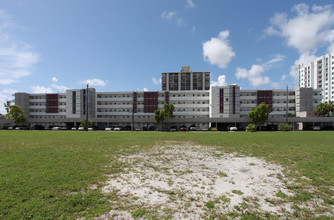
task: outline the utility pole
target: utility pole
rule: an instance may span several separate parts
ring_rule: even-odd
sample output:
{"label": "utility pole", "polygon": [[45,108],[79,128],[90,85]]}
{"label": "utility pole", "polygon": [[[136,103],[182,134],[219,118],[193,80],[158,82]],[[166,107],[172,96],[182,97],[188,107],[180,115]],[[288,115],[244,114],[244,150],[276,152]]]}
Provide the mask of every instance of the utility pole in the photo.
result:
{"label": "utility pole", "polygon": [[134,105],[133,103],[132,112],[132,121],[131,130],[133,133],[134,129]]}
{"label": "utility pole", "polygon": [[288,85],[286,88],[286,124],[288,124]]}
{"label": "utility pole", "polygon": [[87,84],[86,95],[86,131],[88,131],[88,88],[89,84]]}

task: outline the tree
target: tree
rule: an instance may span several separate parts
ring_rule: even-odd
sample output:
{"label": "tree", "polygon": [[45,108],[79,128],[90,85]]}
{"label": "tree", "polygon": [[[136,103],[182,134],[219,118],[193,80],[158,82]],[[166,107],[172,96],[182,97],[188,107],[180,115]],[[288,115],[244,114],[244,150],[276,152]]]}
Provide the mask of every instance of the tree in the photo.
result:
{"label": "tree", "polygon": [[5,110],[6,108],[7,113],[9,113],[11,105],[11,101],[7,100],[4,104]]}
{"label": "tree", "polygon": [[92,126],[92,122],[90,120],[86,121],[88,120],[84,120],[80,123],[80,127],[84,127],[86,130],[87,128]]}
{"label": "tree", "polygon": [[25,121],[24,111],[22,109],[19,105],[13,105],[9,107],[11,108],[10,109],[9,111],[6,115],[6,116],[11,118],[16,125],[20,125],[24,123]]}
{"label": "tree", "polygon": [[155,110],[154,114],[155,112],[154,118],[155,124],[159,125],[164,119],[164,115],[160,112],[162,112],[162,109],[161,111],[159,110]]}
{"label": "tree", "polygon": [[269,114],[270,113],[269,106],[263,102],[260,104],[250,112],[249,111],[248,116],[251,120],[254,123],[260,127],[260,131],[261,129],[261,125],[263,125],[268,120]]}
{"label": "tree", "polygon": [[174,117],[173,113],[175,108],[173,104],[166,104],[165,102],[164,107],[162,110],[155,110],[154,121],[155,119],[155,124],[159,125],[161,123],[167,118],[171,118],[170,119]]}
{"label": "tree", "polygon": [[320,103],[320,104],[316,106],[315,110],[315,114],[318,116],[324,116],[328,115],[331,110],[333,110],[333,104],[331,103],[332,104],[326,103]]}

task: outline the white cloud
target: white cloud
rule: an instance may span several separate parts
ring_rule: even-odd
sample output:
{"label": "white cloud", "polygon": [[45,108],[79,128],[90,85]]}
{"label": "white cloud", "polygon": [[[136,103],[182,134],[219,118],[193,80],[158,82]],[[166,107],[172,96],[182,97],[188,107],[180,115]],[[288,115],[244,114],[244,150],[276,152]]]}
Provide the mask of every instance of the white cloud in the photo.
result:
{"label": "white cloud", "polygon": [[225,86],[227,85],[226,81],[226,77],[225,75],[221,75],[218,77],[218,81],[211,81],[211,86]]}
{"label": "white cloud", "polygon": [[42,86],[33,86],[32,88],[31,86],[32,92],[33,93],[53,93],[53,90],[50,88],[49,88]]}
{"label": "white cloud", "polygon": [[288,46],[295,48],[302,54],[315,49],[320,46],[333,43],[328,37],[333,30],[331,29],[334,25],[334,14],[331,6],[320,6],[314,5],[311,9],[307,4],[302,3],[294,6],[293,5],[292,12],[295,12],[295,16],[289,19],[287,13],[276,13],[270,20],[271,26],[265,29],[265,33],[268,35],[278,35],[284,37]]}
{"label": "white cloud", "polygon": [[19,82],[21,78],[31,75],[31,71],[34,67],[34,65],[38,62],[39,58],[38,54],[33,50],[32,46],[22,41],[18,40],[16,36],[12,36],[15,29],[16,25],[11,19],[4,11],[0,11],[0,79],[1,77],[0,84],[7,85]]}
{"label": "white cloud", "polygon": [[271,83],[271,87],[274,89],[280,89],[281,87],[280,83],[276,82],[272,82],[274,83]]}
{"label": "white cloud", "polygon": [[147,88],[143,88],[143,90],[144,92],[149,91]]}
{"label": "white cloud", "polygon": [[252,86],[257,87],[261,86],[262,85],[270,84],[271,82],[271,81],[268,76],[263,76],[263,74],[265,70],[263,66],[261,65],[253,64],[249,70],[243,68],[237,67],[237,69],[235,75],[237,78],[238,79],[248,79]]}
{"label": "white cloud", "polygon": [[161,81],[161,77],[160,79],[155,79],[157,78],[153,77],[152,80],[155,86],[156,85],[160,85]]}
{"label": "white cloud", "polygon": [[166,12],[168,11],[164,11],[161,15],[161,18],[168,20],[171,20],[176,14],[176,12],[172,11]]}
{"label": "white cloud", "polygon": [[60,85],[53,84],[52,87],[58,90],[59,91],[65,91],[69,89],[68,87]]}
{"label": "white cloud", "polygon": [[54,82],[58,82],[58,79],[56,77],[52,77],[52,81]]}
{"label": "white cloud", "polygon": [[1,93],[6,94],[13,94],[17,92],[16,90],[12,89],[3,89],[1,92]]}
{"label": "white cloud", "polygon": [[282,75],[281,80],[282,81],[284,81],[285,80],[287,76],[286,75]]}
{"label": "white cloud", "polygon": [[196,6],[192,0],[186,0],[187,3],[185,7],[188,8],[194,8]]}
{"label": "white cloud", "polygon": [[196,26],[192,26],[191,30],[190,31],[191,34],[194,34],[196,30]]}
{"label": "white cloud", "polygon": [[286,56],[281,54],[276,54],[275,57],[268,61],[267,64],[271,64],[283,61],[284,60]]}
{"label": "white cloud", "polygon": [[220,67],[221,68],[226,68],[228,64],[231,60],[234,55],[235,57],[235,52],[233,52],[232,48],[229,44],[228,38],[229,36],[229,32],[230,31],[226,30],[225,31],[221,31],[218,36],[218,38],[211,38],[210,40],[203,43],[203,52],[204,60],[214,65],[216,65]]}
{"label": "white cloud", "polygon": [[103,80],[95,78],[96,79],[88,79],[84,81],[81,81],[80,84],[89,84],[89,86],[106,86],[106,82],[103,81]]}
{"label": "white cloud", "polygon": [[178,18],[176,21],[176,25],[179,27],[186,27],[188,22],[187,21],[186,19],[182,18]]}

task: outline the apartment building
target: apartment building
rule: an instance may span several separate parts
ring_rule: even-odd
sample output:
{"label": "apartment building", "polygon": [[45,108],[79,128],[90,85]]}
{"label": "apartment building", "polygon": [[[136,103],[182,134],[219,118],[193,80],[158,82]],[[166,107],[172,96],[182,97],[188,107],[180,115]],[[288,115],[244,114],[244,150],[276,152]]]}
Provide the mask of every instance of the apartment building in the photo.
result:
{"label": "apartment building", "polygon": [[84,89],[75,89],[67,90],[66,93],[52,94],[39,94],[15,93],[15,103],[21,106],[25,112],[28,123],[32,125],[37,124],[43,125],[47,127],[51,125],[66,127],[78,127],[81,121],[85,119],[88,111],[89,118],[99,130],[109,127],[131,127],[132,125],[137,129],[144,130],[154,126],[154,111],[157,109],[162,109],[165,103],[171,103],[175,106],[174,118],[169,125],[179,127],[182,125],[189,127],[194,126],[201,130],[207,130],[215,122],[215,126],[226,126],[237,123],[246,125],[249,122],[248,113],[259,104],[264,102],[270,106],[270,120],[275,121],[284,121],[287,113],[294,116],[305,117],[313,116],[314,109],[322,100],[321,89],[304,88],[300,88],[296,90],[241,90],[239,86],[234,85],[210,87],[210,90],[155,91],[149,92],[140,91],[134,92],[96,92],[94,88]]}
{"label": "apartment building", "polygon": [[298,64],[299,78],[299,88],[308,88],[310,87],[316,89],[322,89],[322,95],[323,97],[322,102],[334,101],[334,53],[329,53],[315,59],[315,60],[307,64]]}
{"label": "apartment building", "polygon": [[183,66],[180,72],[165,72],[161,74],[162,84],[162,91],[177,91],[182,90],[180,91],[195,90],[209,90],[210,88],[210,72],[194,72],[190,71],[190,67],[188,66]]}

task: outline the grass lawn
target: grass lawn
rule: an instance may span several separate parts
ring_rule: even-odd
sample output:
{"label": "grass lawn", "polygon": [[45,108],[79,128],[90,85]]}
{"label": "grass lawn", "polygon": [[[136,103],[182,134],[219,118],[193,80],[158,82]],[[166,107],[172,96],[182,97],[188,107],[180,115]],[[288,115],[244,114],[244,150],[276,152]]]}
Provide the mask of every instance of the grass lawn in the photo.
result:
{"label": "grass lawn", "polygon": [[[269,162],[280,164],[285,168],[284,173],[287,177],[295,179],[296,183],[291,185],[287,182],[288,188],[294,191],[294,196],[288,197],[283,193],[276,196],[294,203],[294,218],[326,218],[321,214],[328,211],[333,219],[334,191],[334,132],[319,131],[301,132],[259,132],[253,133],[235,132],[110,132],[49,131],[0,131],[0,219],[59,218],[74,218],[85,217],[89,218],[106,213],[113,208],[110,202],[119,199],[115,193],[105,194],[101,192],[101,188],[109,175],[119,173],[128,165],[117,160],[121,156],[134,155],[144,151],[149,152],[154,146],[168,142],[190,142],[202,145],[217,146],[217,150],[226,153],[235,152],[241,155],[247,155],[262,158]],[[324,201],[324,207],[310,211],[304,205],[315,198]],[[251,218],[256,218],[256,213],[242,213]],[[144,217],[147,210],[141,212],[137,210]],[[146,215],[148,219],[155,215]],[[133,216],[138,216],[137,212]],[[135,148],[131,146],[139,146]]]}

